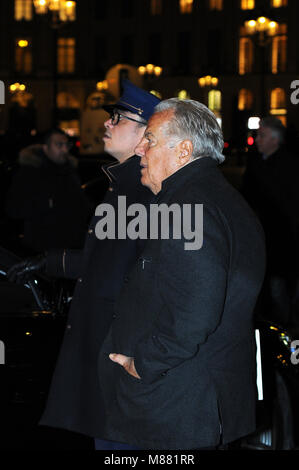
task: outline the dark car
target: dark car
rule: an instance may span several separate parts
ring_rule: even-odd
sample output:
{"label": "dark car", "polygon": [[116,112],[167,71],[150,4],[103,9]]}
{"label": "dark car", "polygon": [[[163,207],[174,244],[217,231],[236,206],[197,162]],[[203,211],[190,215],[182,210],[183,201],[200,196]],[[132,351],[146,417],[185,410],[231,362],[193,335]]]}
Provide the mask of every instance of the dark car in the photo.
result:
{"label": "dark car", "polygon": [[[34,277],[22,284],[9,283],[6,275],[7,269],[19,260],[15,255],[4,249],[0,249],[0,339],[5,351],[5,364],[0,366],[0,375],[1,381],[0,400],[2,427],[5,431],[5,438],[0,443],[0,448],[33,448],[37,446],[65,448],[89,448],[93,445],[89,439],[69,433],[63,434],[58,430],[46,430],[38,426],[38,421],[42,412],[62,339],[73,289],[73,284],[62,280],[55,280],[44,277]],[[296,356],[296,340],[299,336],[295,330],[289,331],[269,321],[257,321],[256,326],[257,354],[257,427],[256,432],[229,446],[232,450],[292,450],[299,444],[294,421],[298,415],[299,369],[299,349]]]}
{"label": "dark car", "polygon": [[63,336],[68,308],[71,298],[73,287],[72,283],[48,279],[44,277],[33,278],[22,284],[13,283],[8,281],[6,274],[10,266],[20,260],[6,249],[0,248],[0,341],[2,346],[0,358],[0,404],[1,430],[0,449],[61,449],[86,448],[86,438],[57,430],[43,428],[37,425],[44,407],[53,371]]}

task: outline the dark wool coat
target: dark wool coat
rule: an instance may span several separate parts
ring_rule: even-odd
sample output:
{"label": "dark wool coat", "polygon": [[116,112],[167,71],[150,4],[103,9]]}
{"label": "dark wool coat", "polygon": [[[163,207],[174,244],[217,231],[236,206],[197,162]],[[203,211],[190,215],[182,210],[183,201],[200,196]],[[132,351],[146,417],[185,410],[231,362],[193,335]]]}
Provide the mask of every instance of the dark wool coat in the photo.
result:
{"label": "dark wool coat", "polygon": [[12,184],[7,195],[6,208],[8,214],[11,218],[23,220],[24,226],[24,244],[34,252],[40,252],[48,249],[61,248],[82,248],[86,232],[92,213],[92,205],[82,190],[79,178],[76,169],[76,159],[69,154],[66,164],[61,165],[55,164],[44,153],[41,145],[34,145],[28,147],[21,152],[19,160],[19,167],[13,179]]}
{"label": "dark wool coat", "polygon": [[[67,250],[64,255],[60,252],[49,254],[47,259],[48,265],[47,271],[53,275],[78,279],[71,305],[63,342],[53,377],[46,408],[40,423],[45,425],[63,428],[91,436],[101,438],[104,418],[104,404],[99,385],[97,373],[97,360],[100,347],[109,329],[114,313],[114,302],[120,290],[127,271],[135,262],[141,249],[138,240],[123,239],[119,240],[99,240],[95,235],[95,227],[100,218],[95,216],[92,220],[87,235],[84,250]],[[118,196],[126,196],[127,207],[133,203],[147,204],[154,195],[140,183],[140,157],[134,156],[123,163],[111,166],[106,171],[111,181],[109,189],[103,203],[108,203],[117,208]]]}
{"label": "dark wool coat", "polygon": [[[221,439],[224,444],[251,433],[255,428],[256,382],[255,344],[253,322],[253,311],[263,280],[265,264],[263,231],[255,215],[237,191],[229,185],[210,157],[204,157],[188,164],[165,180],[156,202],[169,204],[203,204],[203,247],[198,250],[184,250],[185,239],[150,240],[126,280],[115,309],[115,318],[100,353],[98,371],[107,411],[105,437],[118,442],[126,442],[143,449],[193,449],[218,445]],[[118,364],[111,361],[108,356],[111,352],[134,357],[136,369],[141,379],[131,376]]]}

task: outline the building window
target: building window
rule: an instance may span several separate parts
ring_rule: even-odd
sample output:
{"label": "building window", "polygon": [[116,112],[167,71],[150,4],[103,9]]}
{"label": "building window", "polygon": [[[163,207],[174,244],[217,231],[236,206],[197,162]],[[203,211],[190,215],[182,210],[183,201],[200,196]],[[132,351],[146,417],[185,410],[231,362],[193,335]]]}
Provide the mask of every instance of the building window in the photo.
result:
{"label": "building window", "polygon": [[15,0],[14,5],[14,17],[16,21],[21,21],[23,20],[28,21],[32,20],[32,16],[33,12],[32,9],[32,0]]}
{"label": "building window", "polygon": [[286,124],[286,117],[287,113],[286,104],[286,95],[285,91],[281,88],[276,88],[271,91],[270,100],[270,113],[280,119],[285,126]]}
{"label": "building window", "polygon": [[191,97],[190,93],[186,90],[185,89],[181,89],[176,92],[176,96],[181,100],[190,99]]}
{"label": "building window", "polygon": [[277,36],[272,39],[272,73],[275,74],[286,71],[287,57],[287,36],[285,35],[280,35],[282,36]]}
{"label": "building window", "polygon": [[238,100],[238,108],[240,111],[253,109],[252,108],[253,102],[253,94],[250,90],[246,89],[242,89],[239,91]]}
{"label": "building window", "polygon": [[274,8],[284,7],[288,5],[288,0],[270,0],[270,6]]}
{"label": "building window", "polygon": [[162,100],[162,95],[160,91],[152,89],[151,91],[150,89],[150,93],[152,94],[161,100]]}
{"label": "building window", "polygon": [[212,10],[222,10],[223,8],[223,0],[209,0],[209,9]]}
{"label": "building window", "polygon": [[241,0],[241,9],[244,10],[250,10],[255,8],[255,0]]}
{"label": "building window", "polygon": [[151,15],[161,15],[162,13],[162,0],[150,0],[150,9]]}
{"label": "building window", "polygon": [[180,13],[183,14],[188,14],[192,13],[193,5],[193,0],[180,0],[179,3],[180,9]]}
{"label": "building window", "polygon": [[217,119],[217,121],[221,128],[222,122],[221,113],[222,99],[222,95],[220,90],[210,90],[208,94],[208,107],[215,115]]}
{"label": "building window", "polygon": [[30,74],[32,71],[32,54],[31,41],[30,39],[18,38],[15,44],[15,68],[16,72],[26,74]]}
{"label": "building window", "polygon": [[211,111],[216,112],[220,113],[221,109],[221,91],[219,90],[210,90],[208,94],[208,106]]}
{"label": "building window", "polygon": [[57,73],[75,73],[75,38],[59,38],[57,44]]}
{"label": "building window", "polygon": [[251,39],[247,37],[242,37],[239,41],[239,74],[241,75],[252,72],[253,60],[253,43]]}

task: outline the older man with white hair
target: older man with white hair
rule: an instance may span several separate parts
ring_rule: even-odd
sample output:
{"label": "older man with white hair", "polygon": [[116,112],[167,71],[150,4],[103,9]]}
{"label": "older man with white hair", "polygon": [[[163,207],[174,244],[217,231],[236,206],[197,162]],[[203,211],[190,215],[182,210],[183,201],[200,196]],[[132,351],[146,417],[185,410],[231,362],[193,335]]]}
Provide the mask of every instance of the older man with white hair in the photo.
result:
{"label": "older man with white hair", "polygon": [[264,274],[264,239],[263,232],[254,214],[239,194],[226,180],[217,167],[222,160],[223,137],[214,114],[203,105],[195,101],[172,99],[159,103],[149,121],[144,136],[135,151],[141,158],[141,182],[156,194],[155,204],[177,205],[181,208],[189,204],[191,221],[195,222],[193,209],[200,204],[203,208],[203,226],[194,229],[203,231],[203,244],[199,250],[186,250],[184,229],[180,239],[172,235],[174,231],[173,220],[169,218],[169,238],[148,239],[144,251],[128,275],[115,309],[115,319],[101,350],[99,364],[103,394],[108,412],[104,437],[121,442],[129,442],[142,449],[215,449],[252,432],[255,428],[256,385],[255,378],[255,344],[253,322],[253,312]]}

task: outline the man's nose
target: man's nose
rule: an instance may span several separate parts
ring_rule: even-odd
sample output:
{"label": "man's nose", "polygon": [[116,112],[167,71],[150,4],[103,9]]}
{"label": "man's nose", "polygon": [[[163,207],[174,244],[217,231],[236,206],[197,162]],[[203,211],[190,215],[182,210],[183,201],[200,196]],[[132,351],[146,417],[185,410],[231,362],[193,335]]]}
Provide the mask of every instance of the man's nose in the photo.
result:
{"label": "man's nose", "polygon": [[112,121],[111,118],[112,120],[111,116],[109,119],[104,122],[104,126],[105,128],[109,128],[113,127]]}

